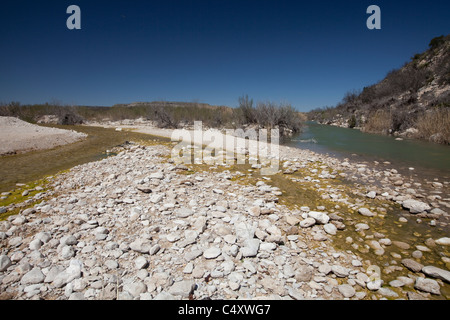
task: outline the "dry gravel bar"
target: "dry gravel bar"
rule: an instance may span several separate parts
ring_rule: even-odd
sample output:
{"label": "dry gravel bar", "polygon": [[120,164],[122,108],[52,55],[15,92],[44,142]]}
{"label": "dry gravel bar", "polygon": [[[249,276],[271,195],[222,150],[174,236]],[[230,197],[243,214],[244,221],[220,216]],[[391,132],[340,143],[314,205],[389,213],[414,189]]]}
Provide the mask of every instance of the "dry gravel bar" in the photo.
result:
{"label": "dry gravel bar", "polygon": [[[389,286],[369,272],[369,266],[350,245],[344,251],[334,248],[331,243],[344,226],[339,216],[328,211],[322,206],[292,210],[276,201],[281,191],[260,180],[255,184],[243,185],[234,180],[240,173],[227,170],[212,173],[209,169],[188,171],[186,165],[178,165],[170,159],[170,147],[162,145],[147,146],[131,144],[123,146],[116,156],[78,166],[53,178],[46,199],[0,223],[0,299],[123,299],[130,300],[165,299],[358,299],[393,298],[428,299],[430,295],[439,295],[448,277],[448,271],[430,266],[418,266],[424,270],[410,271],[398,261],[395,266],[409,276],[399,277]],[[325,159],[301,150],[285,149],[291,156],[283,165],[283,170],[320,161],[325,168]],[[380,239],[375,249],[379,251],[391,245],[390,239]],[[317,178],[331,177],[331,173],[317,172]],[[445,245],[439,245],[439,250],[445,250]]]}

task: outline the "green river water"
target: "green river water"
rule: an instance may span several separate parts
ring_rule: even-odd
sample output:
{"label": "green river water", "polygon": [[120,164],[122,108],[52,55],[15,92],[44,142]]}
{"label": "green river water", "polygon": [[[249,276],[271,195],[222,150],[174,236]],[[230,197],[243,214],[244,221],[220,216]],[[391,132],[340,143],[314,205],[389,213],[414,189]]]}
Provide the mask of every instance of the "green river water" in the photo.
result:
{"label": "green river water", "polygon": [[427,142],[415,140],[406,140],[398,141],[394,137],[365,133],[355,129],[350,129],[318,124],[308,121],[302,133],[283,143],[289,146],[308,149],[320,153],[327,153],[334,156],[351,158],[353,160],[379,161],[380,162],[389,161],[391,165],[401,172],[407,172],[410,167],[415,168],[415,172],[422,176],[431,178],[450,179],[450,146],[435,144]]}

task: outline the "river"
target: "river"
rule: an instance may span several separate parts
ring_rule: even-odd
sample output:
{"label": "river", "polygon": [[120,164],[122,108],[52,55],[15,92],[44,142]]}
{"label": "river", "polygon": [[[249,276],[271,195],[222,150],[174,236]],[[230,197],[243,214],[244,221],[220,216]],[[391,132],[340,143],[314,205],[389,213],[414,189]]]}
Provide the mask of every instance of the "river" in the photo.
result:
{"label": "river", "polygon": [[446,145],[440,145],[417,140],[396,140],[394,137],[374,134],[365,133],[358,130],[318,124],[313,122],[307,122],[302,133],[293,137],[289,140],[283,142],[284,145],[306,149],[319,153],[325,153],[340,158],[348,158],[352,160],[363,161],[378,161],[381,165],[384,162],[390,162],[390,166],[403,173],[411,171],[409,168],[414,168],[414,173],[426,178],[437,178],[445,180],[450,179],[450,147]]}

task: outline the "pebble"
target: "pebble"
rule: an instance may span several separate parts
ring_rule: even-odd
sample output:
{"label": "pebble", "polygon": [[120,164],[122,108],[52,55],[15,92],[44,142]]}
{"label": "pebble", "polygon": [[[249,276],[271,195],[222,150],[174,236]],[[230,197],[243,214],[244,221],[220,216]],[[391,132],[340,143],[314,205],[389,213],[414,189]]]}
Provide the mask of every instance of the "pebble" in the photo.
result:
{"label": "pebble", "polygon": [[380,289],[383,282],[381,279],[378,279],[374,280],[367,282],[367,289],[371,290],[372,291],[376,291]]}
{"label": "pebble", "polygon": [[414,286],[415,289],[422,291],[431,293],[436,295],[440,295],[440,287],[437,281],[436,281],[432,279],[417,277]]}
{"label": "pebble", "polygon": [[376,215],[376,214],[370,211],[369,209],[365,208],[360,208],[359,210],[358,208],[358,213],[364,216],[368,217],[372,217]]}
{"label": "pebble", "polygon": [[40,268],[36,267],[24,275],[21,279],[20,283],[23,285],[29,285],[38,284],[43,282],[45,278],[45,276],[42,272]]}
{"label": "pebble", "polygon": [[10,259],[7,255],[0,255],[0,272],[1,272],[5,271],[8,267],[12,265],[12,263]]}
{"label": "pebble", "polygon": [[321,264],[318,269],[319,271],[320,272],[326,275],[330,273],[332,271],[332,267],[330,265],[326,264]]}
{"label": "pebble", "polygon": [[176,213],[178,217],[182,218],[186,218],[194,214],[194,211],[188,208],[182,208],[178,209],[174,212]]}
{"label": "pebble", "polygon": [[147,287],[143,282],[139,281],[134,281],[136,282],[125,283],[123,286],[123,292],[127,292],[128,293],[133,297],[139,297],[140,295],[141,294],[146,292],[147,291]]}
{"label": "pebble", "polygon": [[212,247],[204,251],[203,256],[207,259],[213,259],[218,257],[221,253],[221,249],[217,247]]}
{"label": "pebble", "polygon": [[258,239],[250,239],[245,242],[245,246],[241,248],[240,252],[241,252],[243,257],[254,257],[257,255],[261,241]]}
{"label": "pebble", "polygon": [[382,287],[378,290],[378,293],[384,296],[390,297],[393,298],[397,298],[398,296],[398,294],[394,291],[388,288]]}
{"label": "pebble", "polygon": [[415,280],[409,277],[402,276],[398,276],[400,277],[397,277],[397,280],[401,281],[405,285],[413,285]]}
{"label": "pebble", "polygon": [[338,288],[339,292],[346,298],[350,298],[354,296],[356,293],[355,289],[350,285],[346,284],[341,284],[343,285],[339,285]]}
{"label": "pebble", "polygon": [[405,267],[414,272],[420,272],[424,266],[416,261],[411,259],[403,259],[401,262]]}
{"label": "pebble", "polygon": [[75,245],[79,242],[78,241],[75,236],[71,235],[66,235],[68,236],[63,236],[60,241],[60,243],[62,246],[67,245]]}
{"label": "pebble", "polygon": [[323,224],[327,224],[330,219],[328,215],[327,214],[322,212],[311,211],[309,212],[308,213],[309,217],[314,218],[317,223]]}
{"label": "pebble", "polygon": [[139,256],[139,257],[135,259],[135,265],[137,269],[142,269],[146,268],[149,264],[147,260],[144,256]]}
{"label": "pebble", "polygon": [[408,199],[404,201],[403,200],[402,206],[410,211],[410,213],[415,214],[431,210],[431,207],[427,204],[423,202],[413,199]]}
{"label": "pebble", "polygon": [[169,288],[168,293],[175,296],[180,296],[184,298],[188,298],[190,294],[194,291],[195,287],[195,282],[191,280],[184,280],[176,282]]}
{"label": "pebble", "polygon": [[421,270],[422,272],[428,276],[435,278],[440,279],[448,283],[450,283],[450,271],[446,270],[433,266],[424,266]]}
{"label": "pebble", "polygon": [[333,224],[332,223],[328,223],[324,225],[324,228],[325,232],[331,235],[336,235],[337,231],[337,227]]}
{"label": "pebble", "polygon": [[161,248],[159,244],[157,244],[153,245],[149,250],[149,254],[151,255],[154,255],[159,252],[159,251]]}
{"label": "pebble", "polygon": [[400,241],[392,241],[393,244],[401,249],[408,250],[410,247],[410,245],[404,242]]}
{"label": "pebble", "polygon": [[369,198],[373,199],[375,198],[377,193],[375,192],[377,191],[371,191],[369,192],[365,195]]}
{"label": "pebble", "polygon": [[347,277],[349,274],[349,270],[347,268],[337,265],[333,265],[331,268],[331,270],[336,276],[341,277]]}
{"label": "pebble", "polygon": [[78,260],[72,259],[68,268],[67,268],[63,271],[59,273],[54,277],[53,284],[56,288],[60,288],[64,286],[74,280],[80,278],[82,274],[81,271],[82,264],[83,263]]}
{"label": "pebble", "polygon": [[310,217],[309,217],[305,219],[300,222],[300,226],[303,228],[308,228],[314,225],[315,225],[316,221],[314,218]]}
{"label": "pebble", "polygon": [[364,223],[359,223],[355,225],[356,231],[363,230],[368,230],[370,229],[369,225],[368,225]]}
{"label": "pebble", "polygon": [[355,259],[354,258],[351,262],[354,267],[361,267],[362,265],[361,261]]}
{"label": "pebble", "polygon": [[441,245],[450,246],[450,238],[448,237],[443,237],[438,239],[434,242],[437,244]]}
{"label": "pebble", "polygon": [[389,282],[389,284],[390,286],[395,288],[404,286],[406,284],[403,281],[399,280],[393,280]]}

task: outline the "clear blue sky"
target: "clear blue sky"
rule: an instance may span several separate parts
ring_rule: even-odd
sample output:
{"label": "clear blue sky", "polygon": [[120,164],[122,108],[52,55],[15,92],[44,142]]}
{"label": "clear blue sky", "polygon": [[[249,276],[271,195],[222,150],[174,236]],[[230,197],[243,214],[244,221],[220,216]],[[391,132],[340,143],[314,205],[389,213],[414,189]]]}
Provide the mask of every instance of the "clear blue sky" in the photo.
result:
{"label": "clear blue sky", "polygon": [[[351,1],[269,1],[261,0],[159,1],[119,0],[109,1],[81,0],[36,1],[7,0],[0,3],[0,102],[18,101],[24,104],[58,101],[65,104],[109,106],[118,103],[161,100],[174,101],[197,101],[219,105],[236,106],[238,97],[246,93],[257,101],[288,102],[301,111],[338,103],[347,91],[361,88],[381,80],[391,69],[400,67],[416,53],[426,50],[431,39],[437,36],[450,33],[450,1],[355,0]],[[366,8],[374,3],[381,8],[381,30],[368,30]],[[81,30],[67,30],[67,7],[74,4],[81,8]]]}

